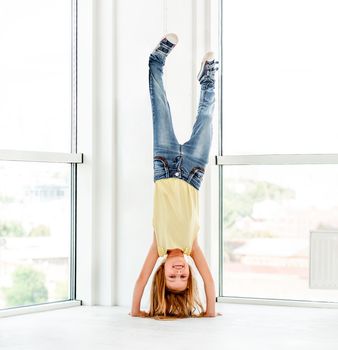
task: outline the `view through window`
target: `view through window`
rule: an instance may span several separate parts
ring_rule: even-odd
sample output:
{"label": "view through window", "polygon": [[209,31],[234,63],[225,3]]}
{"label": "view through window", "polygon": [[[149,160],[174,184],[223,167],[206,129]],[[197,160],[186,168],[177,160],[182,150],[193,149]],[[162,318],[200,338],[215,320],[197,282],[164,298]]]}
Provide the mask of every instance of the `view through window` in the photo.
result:
{"label": "view through window", "polygon": [[[338,230],[338,164],[295,164],[293,155],[316,155],[320,159],[320,154],[338,154],[338,143],[335,133],[338,126],[338,46],[333,44],[338,28],[337,18],[338,4],[334,1],[275,1],[223,0],[222,5],[222,44],[223,48],[222,123],[223,155],[245,156],[270,155],[250,165],[223,164],[223,215],[223,296],[320,301],[338,301],[336,290],[309,288],[309,246],[311,230]],[[289,162],[278,163],[278,155],[285,155]]]}
{"label": "view through window", "polygon": [[[71,245],[72,223],[71,210],[73,197],[72,164],[54,159],[55,153],[69,154],[73,152],[72,147],[72,80],[72,0],[9,0],[0,2],[0,33],[1,41],[0,72],[1,76],[0,85],[2,100],[0,107],[0,157],[0,198],[0,309],[45,303],[71,299]],[[25,161],[7,158],[12,151],[25,154]],[[48,160],[38,161],[42,151]]]}

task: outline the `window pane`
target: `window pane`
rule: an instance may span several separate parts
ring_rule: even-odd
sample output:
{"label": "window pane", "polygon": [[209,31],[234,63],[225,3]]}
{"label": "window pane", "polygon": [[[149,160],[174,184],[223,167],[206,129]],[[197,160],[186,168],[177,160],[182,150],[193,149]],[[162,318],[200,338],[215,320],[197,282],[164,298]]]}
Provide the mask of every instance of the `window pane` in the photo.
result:
{"label": "window pane", "polygon": [[33,163],[15,162],[0,162],[0,308],[4,308],[69,299],[69,282],[70,234],[70,173],[71,167],[67,164]]}
{"label": "window pane", "polygon": [[1,96],[0,113],[0,148],[5,149],[70,152],[71,130],[70,126],[71,114],[71,0],[8,0],[0,2],[0,41],[1,45],[0,66],[0,92]]}
{"label": "window pane", "polygon": [[338,28],[338,2],[333,0],[318,1],[292,0],[275,1],[261,0],[224,0],[223,5],[223,62],[224,154],[330,153],[337,153],[336,131],[338,126],[338,45],[335,45]]}
{"label": "window pane", "polygon": [[338,165],[260,165],[258,166],[224,166],[224,210],[223,214],[224,240],[224,295],[231,296],[323,301],[338,301],[337,290],[309,289],[309,248],[310,230],[325,229],[338,230]]}

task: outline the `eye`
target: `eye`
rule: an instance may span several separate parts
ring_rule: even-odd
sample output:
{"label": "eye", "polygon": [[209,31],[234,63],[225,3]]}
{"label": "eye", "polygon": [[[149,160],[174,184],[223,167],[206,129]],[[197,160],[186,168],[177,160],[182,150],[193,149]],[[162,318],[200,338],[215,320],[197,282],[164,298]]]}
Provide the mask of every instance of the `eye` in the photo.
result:
{"label": "eye", "polygon": [[181,275],[181,278],[184,279],[188,276],[186,275]]}

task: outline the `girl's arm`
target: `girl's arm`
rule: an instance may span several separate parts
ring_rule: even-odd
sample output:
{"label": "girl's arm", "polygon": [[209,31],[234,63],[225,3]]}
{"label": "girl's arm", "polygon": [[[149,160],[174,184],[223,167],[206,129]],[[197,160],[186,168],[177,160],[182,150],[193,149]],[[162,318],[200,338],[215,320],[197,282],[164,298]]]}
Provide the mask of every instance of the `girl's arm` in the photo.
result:
{"label": "girl's arm", "polygon": [[144,316],[145,312],[141,311],[140,308],[141,301],[144,289],[150,276],[157,261],[159,255],[158,255],[155,235],[154,233],[154,238],[149,250],[141,271],[139,275],[134,288],[132,305],[131,316]]}
{"label": "girl's arm", "polygon": [[205,316],[213,317],[216,316],[215,305],[216,298],[215,293],[215,288],[214,281],[206,260],[203,253],[198,244],[197,239],[195,239],[194,243],[192,248],[191,255],[198,270],[204,282],[204,285],[206,297],[206,309]]}

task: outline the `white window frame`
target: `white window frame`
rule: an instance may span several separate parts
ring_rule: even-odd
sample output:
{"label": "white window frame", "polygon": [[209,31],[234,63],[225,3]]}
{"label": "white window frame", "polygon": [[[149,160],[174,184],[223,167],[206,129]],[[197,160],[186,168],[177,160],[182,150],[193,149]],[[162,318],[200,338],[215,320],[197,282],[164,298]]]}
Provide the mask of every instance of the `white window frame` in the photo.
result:
{"label": "white window frame", "polygon": [[76,300],[76,256],[77,206],[77,164],[83,163],[83,153],[77,153],[77,100],[78,102],[77,87],[78,57],[77,37],[78,33],[78,4],[77,0],[70,0],[71,10],[71,68],[72,66],[71,86],[71,153],[26,151],[7,149],[9,150],[0,149],[0,161],[16,161],[35,162],[62,163],[71,165],[71,205],[70,256],[70,274],[69,278],[70,285],[69,294],[70,300],[55,302],[48,302],[41,304],[30,305],[26,306],[14,307],[0,310],[0,317],[4,317],[63,308],[81,305],[81,300]]}
{"label": "white window frame", "polygon": [[[218,200],[219,206],[219,254],[218,293],[217,302],[228,303],[255,304],[265,305],[284,306],[309,307],[324,308],[338,308],[338,302],[334,302],[280,299],[266,298],[259,298],[224,296],[223,287],[224,272],[223,267],[224,262],[223,245],[223,166],[242,165],[290,165],[313,164],[338,164],[338,154],[267,154],[245,155],[224,155],[223,148],[223,123],[222,88],[222,65],[221,63],[218,78],[218,122],[218,155],[215,156],[215,165],[219,166],[219,184],[218,182],[219,194]],[[218,35],[219,57],[220,62],[223,63],[223,24],[222,20],[223,8],[223,0],[218,0]]]}

